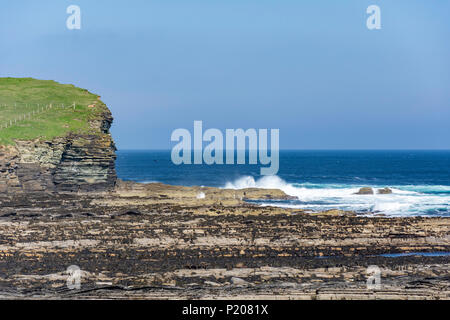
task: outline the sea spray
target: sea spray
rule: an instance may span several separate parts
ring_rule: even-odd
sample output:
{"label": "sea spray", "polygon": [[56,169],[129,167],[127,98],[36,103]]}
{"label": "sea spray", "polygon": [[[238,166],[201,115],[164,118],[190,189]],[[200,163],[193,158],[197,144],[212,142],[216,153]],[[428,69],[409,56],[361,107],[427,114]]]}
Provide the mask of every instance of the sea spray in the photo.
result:
{"label": "sea spray", "polygon": [[[450,216],[450,205],[447,197],[436,194],[434,192],[446,190],[447,186],[389,186],[394,193],[388,195],[384,194],[362,195],[356,194],[361,186],[352,185],[297,183],[289,183],[277,176],[265,177],[257,179],[251,176],[245,176],[239,178],[232,182],[227,182],[223,188],[230,189],[261,188],[264,189],[279,189],[283,191],[288,195],[299,198],[296,200],[268,201],[260,201],[256,203],[266,206],[268,205],[289,208],[302,209],[312,211],[322,211],[332,209],[338,209],[358,212],[364,214],[370,214],[375,213],[390,216],[420,216],[435,215]],[[430,193],[423,193],[410,190],[426,190]],[[384,186],[370,186],[376,189]]]}

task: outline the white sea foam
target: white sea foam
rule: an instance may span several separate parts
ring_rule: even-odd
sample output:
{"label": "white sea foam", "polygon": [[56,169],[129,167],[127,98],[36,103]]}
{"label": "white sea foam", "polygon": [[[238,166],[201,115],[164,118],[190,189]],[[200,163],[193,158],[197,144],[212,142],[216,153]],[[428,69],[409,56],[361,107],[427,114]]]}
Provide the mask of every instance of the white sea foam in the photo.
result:
{"label": "white sea foam", "polygon": [[288,195],[297,197],[299,201],[270,202],[263,205],[269,205],[310,210],[315,211],[326,210],[332,208],[362,212],[374,212],[381,213],[391,216],[401,216],[424,215],[434,214],[450,216],[450,186],[370,186],[376,191],[377,188],[390,187],[393,192],[389,194],[359,195],[354,194],[364,185],[324,184],[298,183],[293,184],[288,183],[277,176],[266,176],[256,180],[250,176],[246,176],[240,178],[233,182],[228,182],[224,187],[228,189],[260,188],[269,189],[279,189],[283,191]]}

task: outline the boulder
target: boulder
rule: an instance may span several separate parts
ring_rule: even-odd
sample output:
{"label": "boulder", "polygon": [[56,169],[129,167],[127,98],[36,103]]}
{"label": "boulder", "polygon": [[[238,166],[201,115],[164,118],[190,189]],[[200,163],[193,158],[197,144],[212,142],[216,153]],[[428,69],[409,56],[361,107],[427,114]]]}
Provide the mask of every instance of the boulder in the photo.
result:
{"label": "boulder", "polygon": [[379,189],[378,190],[378,194],[392,194],[392,190],[390,188],[386,187],[387,188]]}
{"label": "boulder", "polygon": [[368,187],[362,187],[364,188],[360,188],[358,192],[354,194],[363,195],[370,195],[374,194],[374,192],[372,188]]}

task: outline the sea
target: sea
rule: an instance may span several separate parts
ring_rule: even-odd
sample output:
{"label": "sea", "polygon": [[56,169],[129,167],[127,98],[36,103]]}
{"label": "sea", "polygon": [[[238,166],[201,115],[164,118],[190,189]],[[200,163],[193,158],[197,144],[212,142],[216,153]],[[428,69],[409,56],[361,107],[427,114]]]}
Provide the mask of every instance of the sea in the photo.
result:
{"label": "sea", "polygon": [[[171,162],[171,150],[118,150],[117,155],[117,174],[120,179],[146,183],[158,182],[172,185],[213,187],[233,189],[240,189],[253,187],[282,189],[286,194],[299,198],[295,200],[256,201],[260,206],[274,206],[299,209],[314,212],[336,209],[352,211],[367,215],[380,214],[393,217],[424,216],[437,216],[450,217],[450,150],[436,151],[388,151],[384,150],[366,151],[312,151],[284,150],[279,153],[280,165],[277,176],[260,176],[261,165],[183,165],[176,165]],[[372,195],[355,195],[361,187],[372,187],[376,192]],[[392,194],[377,194],[377,189],[387,187],[392,190]]]}

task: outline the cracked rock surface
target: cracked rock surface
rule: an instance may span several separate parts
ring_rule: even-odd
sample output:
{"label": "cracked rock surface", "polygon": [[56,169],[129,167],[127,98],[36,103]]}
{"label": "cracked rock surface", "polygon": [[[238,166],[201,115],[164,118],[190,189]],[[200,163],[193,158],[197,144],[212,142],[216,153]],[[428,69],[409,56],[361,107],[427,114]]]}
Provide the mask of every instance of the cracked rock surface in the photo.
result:
{"label": "cracked rock surface", "polygon": [[[396,218],[359,216],[353,213],[334,210],[313,215],[297,210],[258,206],[244,201],[248,199],[266,199],[288,197],[279,190],[224,190],[211,188],[166,186],[161,184],[145,185],[119,181],[114,191],[99,193],[32,193],[0,196],[0,298],[56,299],[99,298],[124,299],[216,299],[425,299],[449,299],[450,269],[448,256],[420,256],[384,257],[379,254],[394,253],[433,252],[449,253],[450,249],[449,218]],[[71,290],[67,287],[68,274],[67,268],[74,265],[81,269],[80,288]],[[367,289],[367,268],[374,265],[379,267],[381,284],[375,289]],[[205,198],[197,199],[198,192],[205,193]]]}

